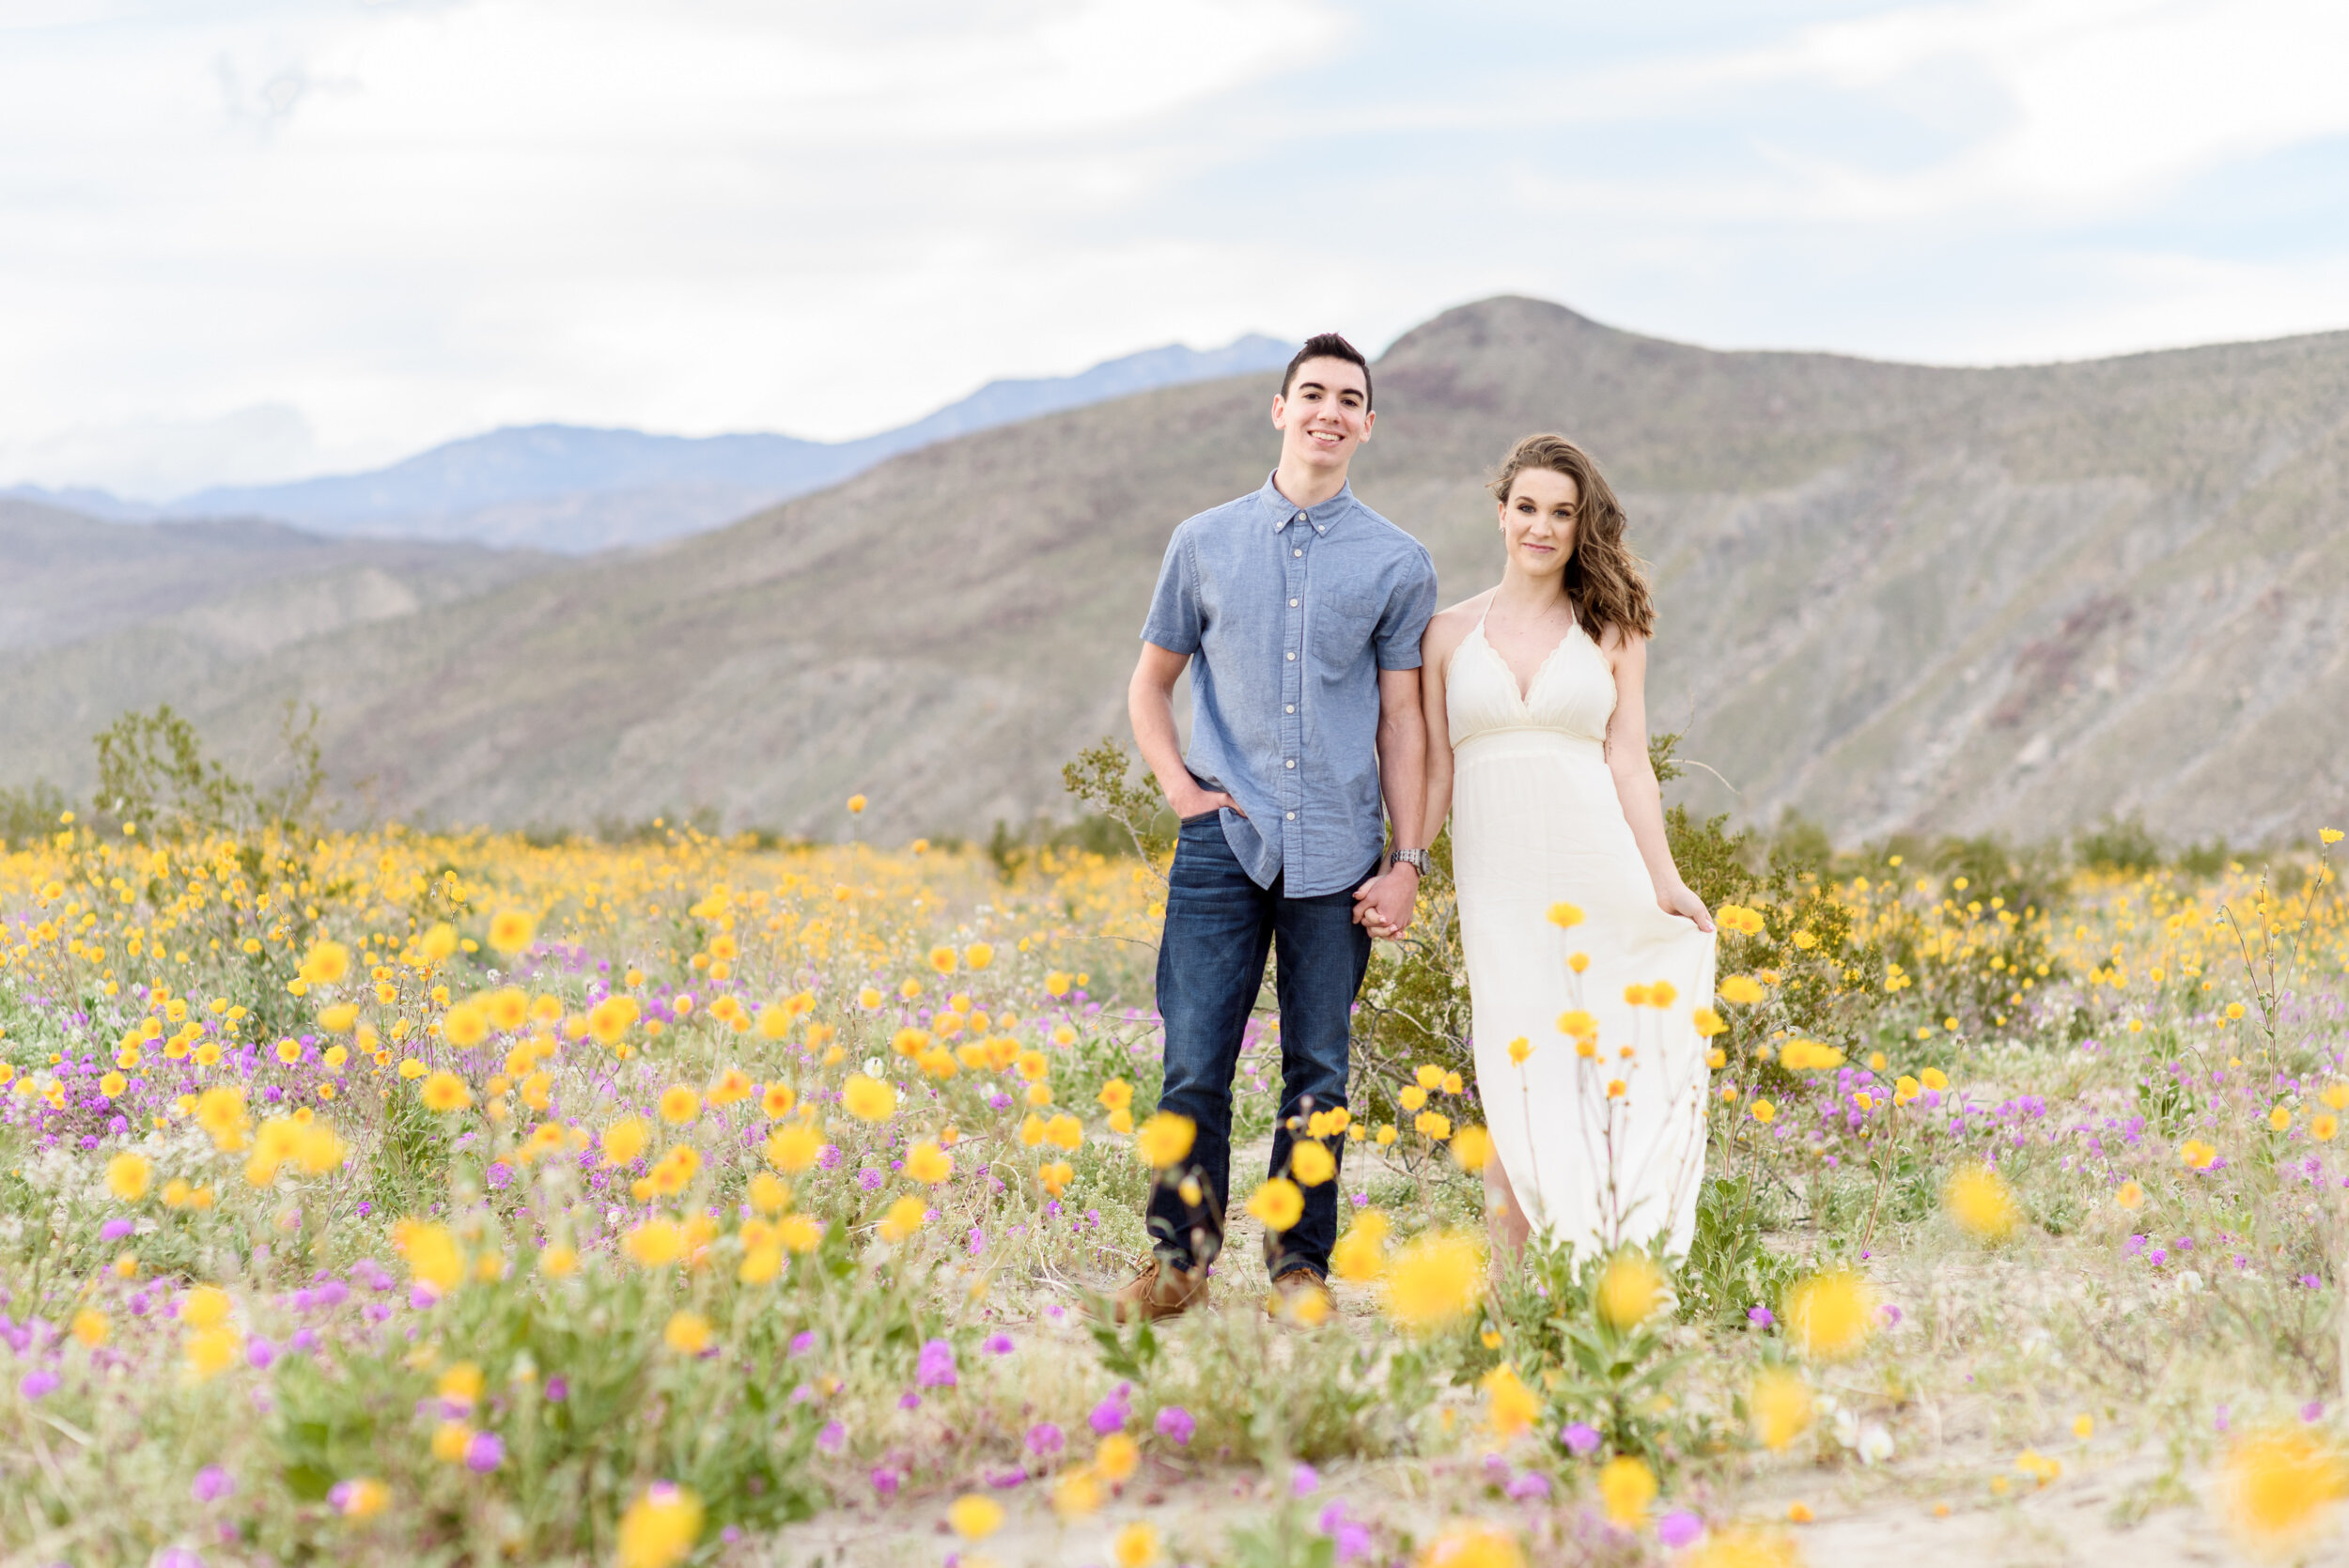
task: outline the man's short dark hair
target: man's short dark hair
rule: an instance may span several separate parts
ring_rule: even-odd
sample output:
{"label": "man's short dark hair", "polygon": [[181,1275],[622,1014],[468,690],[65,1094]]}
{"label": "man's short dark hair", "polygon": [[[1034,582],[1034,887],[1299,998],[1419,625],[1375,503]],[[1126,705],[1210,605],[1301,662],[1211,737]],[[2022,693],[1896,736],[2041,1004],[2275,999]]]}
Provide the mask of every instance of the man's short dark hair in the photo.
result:
{"label": "man's short dark hair", "polygon": [[1334,333],[1324,333],[1310,336],[1288,364],[1284,372],[1281,394],[1284,399],[1289,394],[1299,368],[1304,363],[1315,358],[1332,358],[1351,363],[1361,368],[1364,380],[1364,404],[1366,411],[1374,406],[1371,391],[1371,374],[1367,359],[1342,335]]}

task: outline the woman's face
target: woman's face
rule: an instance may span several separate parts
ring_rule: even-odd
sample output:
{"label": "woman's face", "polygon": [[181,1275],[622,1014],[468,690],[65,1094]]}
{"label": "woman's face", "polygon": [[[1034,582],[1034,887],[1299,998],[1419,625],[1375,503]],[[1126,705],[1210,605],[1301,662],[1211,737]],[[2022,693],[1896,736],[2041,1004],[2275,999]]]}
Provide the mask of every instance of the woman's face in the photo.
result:
{"label": "woman's face", "polygon": [[1510,492],[1500,507],[1500,522],[1509,560],[1526,574],[1538,577],[1562,573],[1575,546],[1575,518],[1579,504],[1579,487],[1571,476],[1545,469],[1529,469],[1515,476]]}

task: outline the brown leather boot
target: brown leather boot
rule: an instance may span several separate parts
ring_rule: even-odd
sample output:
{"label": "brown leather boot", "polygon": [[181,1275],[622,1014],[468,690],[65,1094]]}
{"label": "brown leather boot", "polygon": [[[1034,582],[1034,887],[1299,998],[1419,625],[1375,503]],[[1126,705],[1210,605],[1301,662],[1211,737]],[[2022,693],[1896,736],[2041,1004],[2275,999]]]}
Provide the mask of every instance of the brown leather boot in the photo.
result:
{"label": "brown leather boot", "polygon": [[1268,1315],[1306,1327],[1317,1327],[1328,1319],[1335,1306],[1324,1277],[1308,1266],[1285,1272],[1273,1281],[1265,1304]]}
{"label": "brown leather boot", "polygon": [[1148,1322],[1177,1316],[1194,1306],[1205,1306],[1208,1297],[1208,1279],[1204,1266],[1183,1271],[1155,1257],[1142,1273],[1116,1292],[1112,1299],[1114,1321],[1124,1323],[1138,1320]]}

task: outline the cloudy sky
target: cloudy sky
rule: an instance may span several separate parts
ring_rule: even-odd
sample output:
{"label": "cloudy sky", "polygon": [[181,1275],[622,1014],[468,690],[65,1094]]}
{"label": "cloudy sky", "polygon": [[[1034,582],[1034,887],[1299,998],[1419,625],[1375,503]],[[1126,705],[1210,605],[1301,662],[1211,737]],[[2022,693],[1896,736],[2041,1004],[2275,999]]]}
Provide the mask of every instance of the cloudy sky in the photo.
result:
{"label": "cloudy sky", "polygon": [[1535,293],[1632,330],[1724,347],[1808,347],[1948,363],[2035,360],[2349,326],[2349,15],[2339,0],[1654,0],[1646,6],[1531,0],[0,0],[0,482],[94,483],[143,496],[375,463],[501,423],[561,420],[694,433],[766,428],[834,439],[900,423],[995,376],[1063,373],[1142,347],[1341,327],[1373,349],[1443,307],[1502,290]]}

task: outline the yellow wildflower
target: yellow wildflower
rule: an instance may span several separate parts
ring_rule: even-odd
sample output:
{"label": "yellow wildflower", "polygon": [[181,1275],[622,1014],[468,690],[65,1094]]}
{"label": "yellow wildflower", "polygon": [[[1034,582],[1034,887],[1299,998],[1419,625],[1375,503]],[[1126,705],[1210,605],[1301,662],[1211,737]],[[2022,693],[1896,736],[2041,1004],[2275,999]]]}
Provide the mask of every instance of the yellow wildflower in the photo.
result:
{"label": "yellow wildflower", "polygon": [[1296,1184],[1284,1178],[1274,1177],[1261,1185],[1246,1204],[1246,1211],[1259,1219],[1271,1231],[1283,1232],[1293,1228],[1301,1217],[1303,1204],[1302,1193]]}
{"label": "yellow wildflower", "polygon": [[1387,1270],[1383,1306],[1387,1315],[1408,1329],[1423,1332],[1440,1328],[1475,1311],[1483,1293],[1484,1253],[1475,1238],[1455,1232],[1434,1232],[1416,1237],[1395,1255]]}

